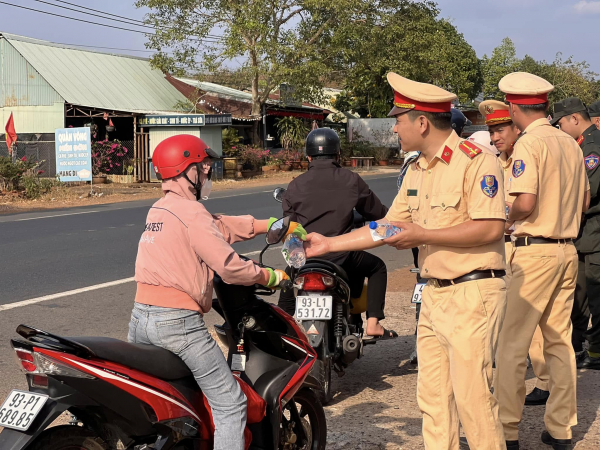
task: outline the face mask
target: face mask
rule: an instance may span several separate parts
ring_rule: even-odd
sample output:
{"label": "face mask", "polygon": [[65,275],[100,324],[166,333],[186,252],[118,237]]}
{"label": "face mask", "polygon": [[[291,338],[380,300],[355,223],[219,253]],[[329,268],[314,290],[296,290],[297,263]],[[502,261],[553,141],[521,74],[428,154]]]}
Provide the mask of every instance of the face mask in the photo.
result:
{"label": "face mask", "polygon": [[212,181],[208,178],[202,186],[200,195],[200,199],[202,200],[206,200],[208,199],[212,189]]}

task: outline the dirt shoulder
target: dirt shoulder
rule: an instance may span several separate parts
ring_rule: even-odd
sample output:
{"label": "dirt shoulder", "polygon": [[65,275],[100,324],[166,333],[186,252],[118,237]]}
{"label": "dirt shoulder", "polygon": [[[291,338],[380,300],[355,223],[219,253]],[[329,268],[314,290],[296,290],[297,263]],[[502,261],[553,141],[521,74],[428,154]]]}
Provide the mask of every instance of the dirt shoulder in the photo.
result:
{"label": "dirt shoulder", "polygon": [[[393,341],[383,342],[367,347],[363,358],[354,362],[348,369],[345,376],[334,380],[333,388],[336,392],[334,399],[326,408],[328,423],[328,449],[337,450],[423,449],[423,442],[421,433],[422,419],[417,403],[416,392],[418,369],[407,360],[415,345],[415,310],[410,299],[416,275],[409,273],[409,267],[395,271],[389,275],[384,326],[397,331],[401,337]],[[598,413],[600,402],[600,371],[578,371],[578,424],[573,431],[576,450],[590,450],[600,448],[600,420]],[[526,406],[520,429],[520,444],[522,450],[539,450],[547,447],[541,443],[540,436],[544,428],[544,406]],[[527,392],[533,389],[535,380],[530,368],[527,373]]]}
{"label": "dirt shoulder", "polygon": [[[35,200],[26,199],[16,193],[6,192],[0,192],[0,214],[7,214],[29,212],[38,210],[55,209],[131,201],[158,198],[162,197],[162,191],[159,183],[148,183],[116,184],[112,183],[93,185],[93,195],[90,195],[90,185],[75,186],[66,184],[52,189],[52,191]],[[233,180],[221,180],[213,182],[213,192],[240,189],[246,189],[277,184],[286,184],[304,172],[292,171],[262,175],[251,179]],[[369,171],[362,171],[361,174],[372,175],[384,173],[391,173],[398,170],[393,168],[387,169],[376,169]]]}

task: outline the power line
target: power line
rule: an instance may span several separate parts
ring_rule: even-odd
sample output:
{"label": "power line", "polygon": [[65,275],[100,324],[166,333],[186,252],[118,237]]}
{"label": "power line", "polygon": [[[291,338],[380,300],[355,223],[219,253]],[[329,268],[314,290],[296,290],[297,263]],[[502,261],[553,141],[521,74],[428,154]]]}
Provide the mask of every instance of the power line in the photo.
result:
{"label": "power line", "polygon": [[[26,10],[44,14],[90,24],[105,27],[110,28],[142,34],[148,35],[152,35],[152,33],[145,31],[131,29],[117,26],[113,25],[100,23],[72,17],[41,10],[20,5],[17,5],[0,0],[0,4],[5,4],[5,5]],[[207,42],[218,43],[219,41],[214,39],[208,38],[209,39],[204,38]],[[104,18],[110,20],[115,20],[113,19]],[[194,39],[201,42],[202,40]],[[53,5],[59,7],[61,6]],[[39,1],[41,0],[34,0]]]}
{"label": "power line", "polygon": [[114,14],[94,9],[88,7],[84,7],[76,4],[61,0],[54,0],[54,1],[72,6],[78,7],[82,9],[85,9],[106,15],[128,20],[133,22],[137,22],[143,24],[144,24],[144,22],[140,20],[136,19],[131,19],[127,17]]}

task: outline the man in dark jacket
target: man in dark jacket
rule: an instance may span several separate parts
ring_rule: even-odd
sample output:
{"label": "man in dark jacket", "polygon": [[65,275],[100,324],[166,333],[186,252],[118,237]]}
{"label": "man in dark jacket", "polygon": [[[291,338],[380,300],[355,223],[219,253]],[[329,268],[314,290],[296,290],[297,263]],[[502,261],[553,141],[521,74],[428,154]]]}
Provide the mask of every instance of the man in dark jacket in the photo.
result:
{"label": "man in dark jacket", "polygon": [[[359,175],[340,166],[340,141],[336,132],[326,128],[312,130],[306,140],[306,152],[310,162],[308,171],[295,179],[290,183],[282,201],[284,215],[302,224],[307,232],[316,232],[326,236],[337,236],[348,233],[352,230],[354,222],[354,209],[367,220],[378,220],[384,218],[388,210]],[[387,270],[384,262],[374,255],[363,251],[328,254],[325,258],[339,265],[344,269],[355,286],[351,286],[353,297],[357,297],[362,288],[364,279],[368,277],[367,306],[367,335],[385,338],[397,337],[397,333],[383,328],[378,322],[384,318],[384,310],[387,281]],[[279,306],[291,315],[295,313],[295,298],[292,290],[280,293]]]}
{"label": "man in dark jacket", "polygon": [[[600,132],[592,122],[587,109],[579,98],[571,97],[554,104],[555,114],[551,124],[560,126],[561,130],[572,136],[582,149],[586,171],[590,186],[591,201],[582,221],[578,238],[575,242],[579,259],[579,268],[573,308],[571,316],[573,327],[572,339],[574,350],[578,353],[577,364],[578,369],[593,369],[600,370],[600,198],[599,194],[600,186]],[[583,352],[583,342],[587,339],[589,346],[588,352]],[[587,330],[591,315],[592,328]]]}

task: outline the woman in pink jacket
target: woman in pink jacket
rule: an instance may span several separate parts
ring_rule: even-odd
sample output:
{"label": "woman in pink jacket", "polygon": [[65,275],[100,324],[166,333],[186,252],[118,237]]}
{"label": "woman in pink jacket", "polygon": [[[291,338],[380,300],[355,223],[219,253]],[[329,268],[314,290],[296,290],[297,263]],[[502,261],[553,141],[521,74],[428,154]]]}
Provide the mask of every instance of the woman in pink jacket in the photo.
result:
{"label": "woman in pink jacket", "polygon": [[283,271],[262,268],[250,261],[241,260],[230,244],[268,232],[268,220],[256,220],[250,215],[234,217],[211,215],[199,201],[207,198],[210,187],[210,156],[217,156],[201,139],[185,134],[166,139],[157,146],[153,156],[154,167],[166,195],[151,207],[139,244],[135,274],[137,291],[129,329],[128,341],[159,346],[175,353],[188,365],[210,405],[215,426],[214,450],[243,450],[246,419],[246,398],[232,375],[223,354],[207,330],[202,316],[211,309],[214,272],[218,273],[226,283],[244,285],[261,284],[270,287],[277,286],[286,275]]}

